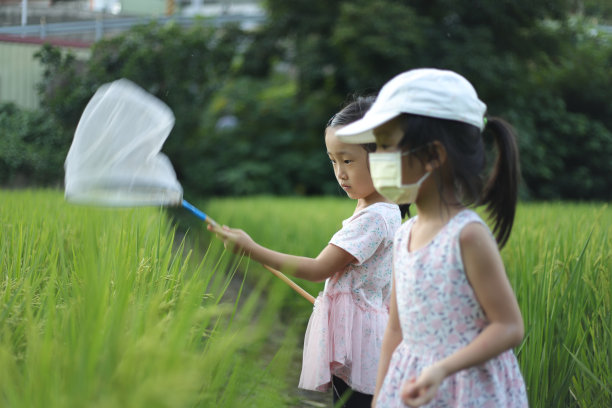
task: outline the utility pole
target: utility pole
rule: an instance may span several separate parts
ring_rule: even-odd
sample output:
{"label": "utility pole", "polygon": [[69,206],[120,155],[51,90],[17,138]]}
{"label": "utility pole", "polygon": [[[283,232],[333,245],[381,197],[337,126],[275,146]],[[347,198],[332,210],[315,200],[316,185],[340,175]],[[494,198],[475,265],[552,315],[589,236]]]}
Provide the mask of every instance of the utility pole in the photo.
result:
{"label": "utility pole", "polygon": [[22,7],[21,24],[22,26],[26,26],[27,24],[27,0],[22,0]]}

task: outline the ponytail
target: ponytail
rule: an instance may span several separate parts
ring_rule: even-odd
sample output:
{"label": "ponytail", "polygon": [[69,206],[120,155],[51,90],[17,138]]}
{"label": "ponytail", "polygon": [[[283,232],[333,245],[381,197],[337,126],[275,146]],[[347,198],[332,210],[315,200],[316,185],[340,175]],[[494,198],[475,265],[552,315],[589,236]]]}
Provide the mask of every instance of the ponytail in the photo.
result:
{"label": "ponytail", "polygon": [[493,223],[493,230],[500,248],[505,245],[510,235],[515,215],[518,196],[518,184],[520,175],[519,156],[515,132],[511,125],[500,118],[493,117],[488,119],[485,131],[485,136],[489,133],[493,134],[498,151],[498,155],[491,172],[490,176],[483,189],[479,204],[484,205],[491,216]]}
{"label": "ponytail", "polygon": [[[445,147],[450,168],[455,185],[455,191],[462,206],[485,205],[493,224],[492,229],[500,249],[505,245],[510,235],[514,219],[518,196],[518,182],[520,175],[518,150],[515,133],[512,127],[502,119],[495,117],[489,119],[483,134],[478,127],[464,122],[411,114],[401,114],[400,125],[404,135],[399,147],[413,149],[428,145],[437,140]],[[484,140],[492,134],[499,153],[488,180],[483,180],[483,172],[486,168],[486,156]],[[423,149],[422,160],[429,160],[426,149]]]}

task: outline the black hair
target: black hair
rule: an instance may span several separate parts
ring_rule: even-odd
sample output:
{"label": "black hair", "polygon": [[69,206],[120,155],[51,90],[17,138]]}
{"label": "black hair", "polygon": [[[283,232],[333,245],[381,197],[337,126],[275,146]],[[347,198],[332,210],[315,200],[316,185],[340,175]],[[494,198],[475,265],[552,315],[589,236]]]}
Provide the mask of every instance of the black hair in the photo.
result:
{"label": "black hair", "polygon": [[361,119],[370,108],[376,99],[376,95],[367,95],[365,96],[353,96],[353,100],[345,104],[345,106],[338,112],[331,117],[327,123],[326,127],[333,127],[344,126],[356,121],[356,120]]}
{"label": "black hair", "polygon": [[[344,126],[361,119],[370,108],[376,99],[376,95],[369,95],[365,96],[357,96],[337,113],[331,117],[327,123],[326,127],[335,127]],[[367,143],[363,144],[359,144],[369,153],[376,151],[376,143]],[[399,206],[402,220],[408,213],[409,205],[403,204]]]}
{"label": "black hair", "polygon": [[[504,120],[494,117],[488,118],[484,132],[475,126],[462,122],[410,114],[401,114],[400,125],[404,134],[399,147],[412,149],[421,148],[414,154],[422,160],[435,160],[435,149],[431,142],[439,141],[446,150],[448,161],[454,180],[455,190],[463,205],[486,206],[493,223],[493,229],[500,249],[505,245],[509,237],[513,224],[518,196],[518,184],[520,173],[518,149],[514,129]],[[486,149],[483,136],[493,135],[498,152],[487,179]]]}

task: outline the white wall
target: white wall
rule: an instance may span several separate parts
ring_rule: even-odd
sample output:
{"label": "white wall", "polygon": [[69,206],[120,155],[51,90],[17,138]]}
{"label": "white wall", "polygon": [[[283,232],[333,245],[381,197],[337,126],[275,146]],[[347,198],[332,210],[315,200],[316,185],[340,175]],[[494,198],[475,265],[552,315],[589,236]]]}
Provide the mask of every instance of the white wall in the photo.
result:
{"label": "white wall", "polygon": [[[12,102],[23,108],[34,109],[38,108],[39,104],[39,100],[35,85],[42,79],[43,69],[38,59],[34,58],[34,54],[40,50],[43,45],[36,43],[31,43],[0,41],[0,103]],[[79,59],[88,59],[91,51],[87,48],[69,48],[74,55]]]}

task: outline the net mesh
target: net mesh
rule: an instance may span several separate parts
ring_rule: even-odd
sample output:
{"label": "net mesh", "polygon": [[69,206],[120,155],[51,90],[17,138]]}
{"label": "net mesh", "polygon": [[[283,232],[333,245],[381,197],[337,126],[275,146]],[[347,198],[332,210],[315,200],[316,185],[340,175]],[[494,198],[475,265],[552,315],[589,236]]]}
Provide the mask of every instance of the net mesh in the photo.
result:
{"label": "net mesh", "polygon": [[174,115],[167,105],[135,84],[125,79],[121,79],[100,87],[86,106],[78,124],[73,141],[65,162],[65,197],[69,202],[114,206],[167,205],[181,205],[183,191],[170,160],[160,151],[174,124]]}

